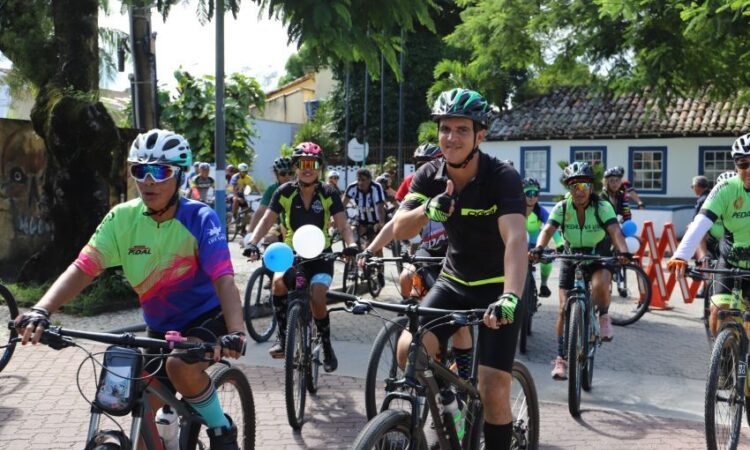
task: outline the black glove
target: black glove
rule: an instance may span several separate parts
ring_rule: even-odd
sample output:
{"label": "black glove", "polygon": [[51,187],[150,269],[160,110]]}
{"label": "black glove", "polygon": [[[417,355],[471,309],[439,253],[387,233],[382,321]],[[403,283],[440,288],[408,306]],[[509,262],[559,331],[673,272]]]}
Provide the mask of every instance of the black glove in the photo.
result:
{"label": "black glove", "polygon": [[[615,256],[619,259],[621,263],[627,264],[631,262],[633,258],[633,254],[629,252],[615,252]],[[625,260],[624,262],[621,260]]]}
{"label": "black glove", "polygon": [[355,245],[351,246],[348,246],[343,249],[342,254],[345,256],[356,256],[359,252],[359,246]]}
{"label": "black glove", "polygon": [[254,256],[259,258],[260,252],[259,248],[255,245],[251,243],[247,243],[243,251],[243,256],[244,256],[249,258]]}
{"label": "black glove", "polygon": [[529,252],[530,255],[536,260],[537,260],[542,256],[544,252],[544,248],[542,247],[533,247]]}
{"label": "black glove", "polygon": [[366,263],[367,262],[373,257],[373,253],[370,250],[366,249],[365,251],[356,255],[358,261],[364,259]]}
{"label": "black glove", "polygon": [[222,349],[226,349],[234,351],[244,355],[245,351],[245,347],[246,337],[244,332],[237,331],[221,337],[219,343]]}
{"label": "black glove", "polygon": [[487,315],[492,315],[496,316],[498,320],[505,320],[513,322],[515,318],[515,314],[520,300],[518,296],[512,293],[505,293],[500,296],[496,302],[490,304],[486,312]]}
{"label": "black glove", "polygon": [[453,197],[445,193],[439,195],[429,199],[425,207],[425,215],[430,219],[437,222],[446,222],[450,215],[450,210],[454,200]]}
{"label": "black glove", "polygon": [[24,328],[30,324],[31,324],[36,328],[41,326],[44,330],[48,329],[50,325],[50,314],[45,309],[34,307],[32,307],[30,312],[18,316],[15,320],[15,328]]}

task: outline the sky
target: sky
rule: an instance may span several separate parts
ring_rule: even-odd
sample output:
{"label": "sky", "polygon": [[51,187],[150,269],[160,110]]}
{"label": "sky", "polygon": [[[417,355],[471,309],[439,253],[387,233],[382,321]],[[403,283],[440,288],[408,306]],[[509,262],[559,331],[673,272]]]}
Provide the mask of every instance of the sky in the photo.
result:
{"label": "sky", "polygon": [[[288,39],[285,28],[281,22],[258,16],[259,9],[253,2],[243,1],[236,21],[229,12],[225,19],[225,73],[239,72],[256,77],[265,90],[275,88],[278,78],[284,74],[284,66],[288,57],[296,51],[296,44],[287,45]],[[196,1],[186,5],[182,3],[173,6],[165,24],[160,14],[154,11],[152,15],[152,31],[157,32],[156,47],[157,76],[159,84],[172,88],[175,84],[173,72],[181,67],[194,75],[212,75],[215,71],[215,26],[213,21],[202,27],[195,16]],[[99,27],[107,27],[129,32],[128,13],[120,14],[120,1],[110,1],[110,15],[99,14]],[[128,74],[132,72],[132,62],[127,62],[125,73],[119,73],[117,79],[111,82],[102,79],[102,87],[122,91],[129,87]],[[0,68],[8,68],[11,63],[0,55]]]}

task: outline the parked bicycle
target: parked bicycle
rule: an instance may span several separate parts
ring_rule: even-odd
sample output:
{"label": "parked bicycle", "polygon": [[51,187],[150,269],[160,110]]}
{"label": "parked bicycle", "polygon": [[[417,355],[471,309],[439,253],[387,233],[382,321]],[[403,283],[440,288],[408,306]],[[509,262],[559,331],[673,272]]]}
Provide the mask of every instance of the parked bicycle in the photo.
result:
{"label": "parked bicycle", "polygon": [[625,326],[635,323],[648,311],[651,300],[652,292],[651,282],[640,264],[640,260],[636,259],[632,263],[624,265],[618,265],[612,276],[611,301],[609,309],[609,314],[614,325]]}
{"label": "parked bicycle", "polygon": [[[91,415],[86,440],[86,449],[103,450],[129,450],[136,447],[138,440],[142,438],[147,449],[164,449],[164,443],[150,405],[153,396],[179,416],[177,435],[180,450],[209,449],[208,437],[200,431],[206,428],[205,420],[185,401],[177,398],[174,392],[163,384],[159,377],[149,374],[146,369],[158,370],[158,364],[164,364],[167,357],[177,357],[203,360],[206,353],[213,353],[216,344],[191,340],[175,332],[167,333],[165,340],[137,337],[132,334],[110,334],[51,327],[44,331],[41,342],[57,350],[69,347],[78,347],[88,354],[81,367],[91,358],[101,369],[95,397],[91,403]],[[223,360],[206,370],[216,387],[222,408],[233,420],[238,430],[238,443],[242,449],[253,449],[255,441],[255,409],[250,384],[242,371]],[[132,415],[129,437],[119,424],[112,419],[119,429],[115,430],[101,430],[100,423],[102,416],[121,416]],[[103,362],[96,361],[95,357],[102,354],[89,352],[71,338],[79,338],[112,345],[103,352]],[[184,351],[155,355],[144,355],[140,349],[179,349]],[[143,363],[144,356],[156,356],[147,365]],[[8,328],[13,328],[13,322],[8,322]]]}
{"label": "parked bicycle", "polygon": [[244,320],[249,334],[256,342],[265,342],[272,336],[277,326],[277,322],[272,303],[272,292],[271,285],[273,273],[263,266],[255,269],[249,278],[244,294],[243,313]]}
{"label": "parked bicycle", "polygon": [[[703,268],[688,268],[687,273],[692,277],[705,279],[710,275],[720,275],[724,278],[731,278],[733,282],[731,293],[732,299],[728,309],[720,309],[717,316],[721,324],[714,343],[709,366],[705,397],[705,431],[708,450],[738,448],[741,428],[743,407],[746,408],[747,420],[750,425],[750,386],[747,379],[748,351],[748,336],[747,332],[750,328],[750,301],[742,295],[742,281],[750,279],[750,270]],[[720,283],[714,279],[712,283]]]}
{"label": "parked bicycle", "polygon": [[[0,373],[9,362],[14,352],[16,345],[16,340],[17,334],[14,328],[8,328],[0,327],[0,360]],[[19,313],[17,304],[11,292],[4,286],[0,283],[0,300],[3,302],[0,305],[0,318],[4,321],[11,321],[15,319]]]}
{"label": "parked bicycle", "polygon": [[[450,318],[449,325],[476,326],[481,324],[485,310],[454,311],[422,307],[415,305],[399,305],[361,299],[344,293],[328,292],[329,298],[346,301],[345,309],[354,314],[373,314],[377,316],[376,309],[404,314],[408,319],[408,328],[413,337],[410,345],[404,377],[385,380],[388,393],[383,402],[380,413],[370,420],[358,436],[352,448],[356,450],[367,449],[427,449],[427,443],[424,431],[425,423],[423,409],[429,408],[437,435],[439,448],[443,450],[454,449],[483,449],[483,409],[477,385],[478,362],[475,348],[471,378],[466,381],[439,362],[428,357],[422,347],[423,334],[444,318]],[[524,365],[516,361],[513,370],[513,428],[512,449],[536,449],[538,445],[539,421],[538,401],[533,380]],[[420,328],[419,316],[436,317],[432,324]],[[406,410],[392,408],[397,404],[406,406]],[[451,405],[457,405],[458,412],[450,410]]]}

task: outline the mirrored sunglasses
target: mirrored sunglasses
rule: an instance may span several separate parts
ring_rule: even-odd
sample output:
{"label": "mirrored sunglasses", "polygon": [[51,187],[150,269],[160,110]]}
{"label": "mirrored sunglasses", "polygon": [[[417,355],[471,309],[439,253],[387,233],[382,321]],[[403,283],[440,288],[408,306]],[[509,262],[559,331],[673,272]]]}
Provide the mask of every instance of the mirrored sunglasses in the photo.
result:
{"label": "mirrored sunglasses", "polygon": [[159,164],[136,164],[130,166],[130,174],[132,178],[139,182],[145,182],[148,175],[156,182],[163,182],[177,175],[180,171],[179,167],[175,166]]}
{"label": "mirrored sunglasses", "polygon": [[525,192],[526,197],[532,198],[534,197],[538,197],[539,193],[539,191],[534,190],[530,190]]}
{"label": "mirrored sunglasses", "polygon": [[591,183],[585,182],[577,182],[569,185],[568,184],[568,189],[572,192],[576,191],[577,190],[586,190],[590,189],[591,185]]}
{"label": "mirrored sunglasses", "polygon": [[750,161],[745,161],[740,161],[735,163],[736,168],[742,170],[748,170],[746,169],[750,168]]}
{"label": "mirrored sunglasses", "polygon": [[306,159],[301,159],[297,161],[297,167],[302,170],[308,169],[312,169],[316,170],[320,169],[321,164],[320,161],[316,160]]}

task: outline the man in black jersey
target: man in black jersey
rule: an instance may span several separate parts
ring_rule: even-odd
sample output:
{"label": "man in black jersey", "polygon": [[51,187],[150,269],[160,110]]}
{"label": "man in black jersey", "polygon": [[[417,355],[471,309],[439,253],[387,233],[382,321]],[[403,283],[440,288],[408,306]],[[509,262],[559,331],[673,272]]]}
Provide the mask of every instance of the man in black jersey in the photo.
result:
{"label": "man in black jersey", "polygon": [[[509,449],[512,435],[512,414],[510,404],[511,374],[519,328],[517,318],[522,317],[524,305],[520,302],[528,265],[527,257],[526,206],[520,175],[508,164],[479,151],[478,146],[486,136],[491,108],[478,92],[459,88],[441,93],[433,108],[431,117],[438,122],[439,142],[444,158],[427,163],[418,170],[411,183],[410,190],[395,218],[394,229],[397,240],[415,236],[429,220],[443,222],[448,234],[449,246],[444,266],[438,279],[421,304],[428,307],[454,309],[486,308],[485,327],[480,327],[478,340],[479,386],[484,408],[484,427],[485,449]],[[456,327],[442,326],[425,335],[423,342],[428,352],[434,356],[440,343],[454,333]],[[405,332],[399,341],[398,352],[399,363],[404,365],[411,336]]]}

